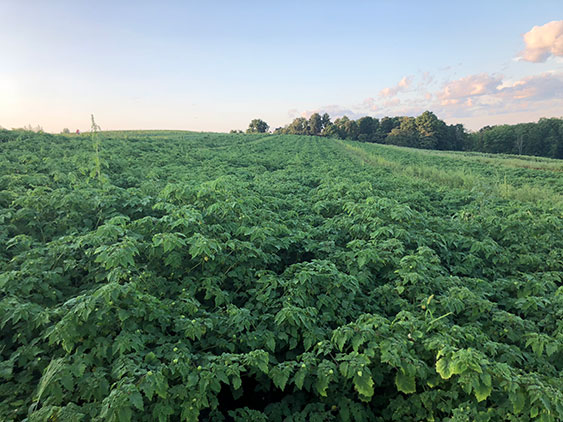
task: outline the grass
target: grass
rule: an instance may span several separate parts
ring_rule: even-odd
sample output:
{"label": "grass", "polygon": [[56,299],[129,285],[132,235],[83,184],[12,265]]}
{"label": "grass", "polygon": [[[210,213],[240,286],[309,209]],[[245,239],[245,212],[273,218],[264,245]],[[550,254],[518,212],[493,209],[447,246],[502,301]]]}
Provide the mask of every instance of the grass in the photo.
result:
{"label": "grass", "polygon": [[[479,156],[469,157],[456,153],[421,150],[393,146],[366,144],[338,140],[339,145],[352,157],[364,164],[388,169],[396,175],[422,180],[449,188],[477,190],[490,195],[495,195],[505,199],[530,202],[539,201],[551,201],[554,206],[563,208],[563,196],[549,187],[523,183],[516,185],[510,182],[506,175],[499,173],[492,176],[488,173],[481,174],[470,167],[459,166],[459,169],[440,168],[440,162],[434,162],[430,164],[422,157],[443,157],[454,162],[457,160],[468,161],[486,166],[492,166],[507,165],[511,167],[521,167],[530,170],[537,170],[537,167],[523,166],[528,161],[519,159],[492,158]],[[551,160],[541,164],[552,171],[561,171],[556,169],[563,168],[563,163],[559,160]],[[404,159],[392,159],[398,157],[388,152],[400,151],[409,155],[416,164],[406,164]]]}

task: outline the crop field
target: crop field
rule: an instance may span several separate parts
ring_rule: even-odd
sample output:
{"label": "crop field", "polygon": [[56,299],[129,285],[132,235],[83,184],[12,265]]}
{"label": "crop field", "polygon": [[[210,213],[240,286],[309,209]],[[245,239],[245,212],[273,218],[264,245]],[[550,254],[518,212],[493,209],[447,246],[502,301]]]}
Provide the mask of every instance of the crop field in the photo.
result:
{"label": "crop field", "polygon": [[427,151],[308,136],[174,132],[100,132],[93,135],[66,136],[0,131],[0,421],[255,421],[377,421],[530,421],[555,422],[563,419],[563,161],[541,158]]}

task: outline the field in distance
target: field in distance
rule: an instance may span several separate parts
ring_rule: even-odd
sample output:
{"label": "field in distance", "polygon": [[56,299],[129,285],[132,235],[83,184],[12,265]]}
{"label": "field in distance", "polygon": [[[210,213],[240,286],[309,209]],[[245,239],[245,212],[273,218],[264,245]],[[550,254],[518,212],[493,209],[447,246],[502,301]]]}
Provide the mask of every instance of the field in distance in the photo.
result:
{"label": "field in distance", "polygon": [[563,413],[563,161],[546,158],[419,150],[307,136],[146,131],[102,132],[91,135],[55,135],[0,131],[0,419],[4,421],[445,421],[560,421]]}

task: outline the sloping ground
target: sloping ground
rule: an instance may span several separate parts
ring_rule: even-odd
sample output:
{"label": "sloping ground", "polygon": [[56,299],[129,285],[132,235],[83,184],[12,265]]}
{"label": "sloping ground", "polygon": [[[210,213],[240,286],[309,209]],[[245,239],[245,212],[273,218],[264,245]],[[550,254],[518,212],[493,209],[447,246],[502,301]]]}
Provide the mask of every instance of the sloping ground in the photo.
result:
{"label": "sloping ground", "polygon": [[434,151],[374,144],[340,141],[346,150],[353,153],[360,159],[390,168],[404,176],[415,176],[443,185],[456,187],[477,188],[483,191],[493,190],[496,195],[515,199],[536,201],[546,199],[552,202],[561,202],[563,192],[563,178],[560,174],[563,170],[563,160],[524,156],[517,158],[510,156],[474,153]]}
{"label": "sloping ground", "polygon": [[38,421],[158,420],[317,421],[514,421],[563,420],[563,216],[560,205],[561,173],[494,165],[489,163],[464,160],[378,146],[307,137],[181,133],[131,133],[102,140],[99,161],[88,138],[31,135],[0,143],[0,329],[0,419]]}

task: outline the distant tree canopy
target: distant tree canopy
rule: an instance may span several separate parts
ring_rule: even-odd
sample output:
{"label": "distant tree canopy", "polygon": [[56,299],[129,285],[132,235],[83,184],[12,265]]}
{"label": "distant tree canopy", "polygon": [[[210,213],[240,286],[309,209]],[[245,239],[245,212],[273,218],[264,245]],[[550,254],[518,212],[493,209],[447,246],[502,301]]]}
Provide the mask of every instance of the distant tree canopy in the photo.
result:
{"label": "distant tree canopy", "polygon": [[[442,121],[431,111],[427,111],[416,117],[384,117],[380,119],[368,116],[353,120],[345,116],[331,122],[330,115],[314,113],[309,118],[297,117],[288,125],[276,129],[273,133],[320,136],[379,143],[427,149],[475,151],[497,153],[534,155],[556,158],[563,158],[563,118],[542,118],[536,123],[525,123],[513,125],[487,126],[475,133],[468,133],[462,124],[449,125]],[[249,126],[253,126],[254,119]]]}
{"label": "distant tree canopy", "polygon": [[462,125],[450,126],[438,118],[431,112],[427,111],[415,118],[411,117],[385,117],[380,120],[370,116],[364,116],[357,120],[352,120],[346,116],[339,118],[332,122],[329,115],[325,113],[321,116],[317,113],[312,114],[308,119],[301,117],[295,118],[293,122],[283,128],[277,128],[275,133],[282,134],[293,134],[322,136],[343,139],[358,140],[364,142],[374,142],[421,148],[436,149],[463,149],[464,140],[467,135]]}
{"label": "distant tree canopy", "polygon": [[253,119],[250,123],[248,129],[247,128],[247,133],[266,133],[269,129],[269,125],[264,121],[260,119]]}
{"label": "distant tree canopy", "polygon": [[329,115],[325,112],[322,116],[317,113],[313,113],[308,120],[303,117],[299,117],[293,120],[294,121],[285,127],[276,129],[273,133],[280,134],[295,134],[300,135],[323,136],[327,136],[324,132],[326,128],[332,125]]}
{"label": "distant tree canopy", "polygon": [[487,126],[470,135],[468,149],[485,152],[496,153],[503,153],[532,155],[563,159],[563,118],[542,118],[536,123],[524,123],[512,125]]}

